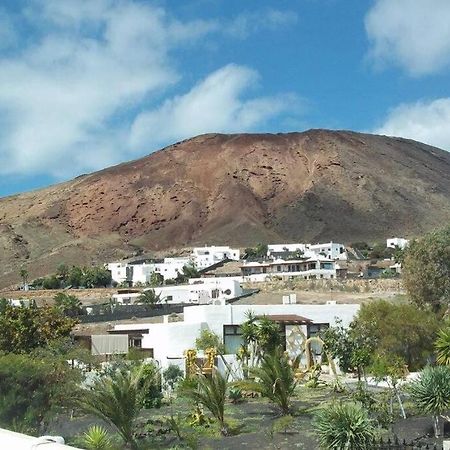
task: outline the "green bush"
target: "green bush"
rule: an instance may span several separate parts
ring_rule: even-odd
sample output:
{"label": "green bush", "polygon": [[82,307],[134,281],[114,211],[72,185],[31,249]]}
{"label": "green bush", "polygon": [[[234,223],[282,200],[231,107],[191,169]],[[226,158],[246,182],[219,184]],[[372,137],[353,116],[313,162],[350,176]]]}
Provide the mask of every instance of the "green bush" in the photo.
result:
{"label": "green bush", "polygon": [[43,432],[42,427],[64,404],[73,394],[75,390],[75,372],[71,371],[65,362],[55,358],[37,359],[27,355],[11,354],[0,354],[0,427],[10,428],[20,426],[22,431],[33,432]]}
{"label": "green bush", "polygon": [[341,450],[345,449],[360,450],[369,450],[375,436],[375,428],[372,421],[363,407],[352,403],[335,403],[324,408],[317,412],[314,421],[314,428],[318,435],[321,448],[328,450]]}
{"label": "green bush", "polygon": [[450,408],[450,367],[446,366],[435,366],[437,367],[427,366],[420,374],[418,379],[410,385],[410,390],[411,396],[420,410],[433,416],[433,423],[436,437],[439,437],[441,433],[441,415],[447,412]]}

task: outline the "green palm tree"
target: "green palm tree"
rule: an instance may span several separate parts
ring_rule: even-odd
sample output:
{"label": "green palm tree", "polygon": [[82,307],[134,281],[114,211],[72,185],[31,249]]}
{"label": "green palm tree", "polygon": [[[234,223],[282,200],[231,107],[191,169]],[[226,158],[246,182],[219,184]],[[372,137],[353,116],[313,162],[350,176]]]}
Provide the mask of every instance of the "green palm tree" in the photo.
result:
{"label": "green palm tree", "polygon": [[437,351],[437,362],[442,365],[450,365],[450,326],[446,327],[448,328],[442,329],[438,332],[438,337],[435,343],[435,347]]}
{"label": "green palm tree", "polygon": [[265,353],[259,367],[253,367],[249,368],[249,374],[253,379],[238,381],[236,385],[245,390],[259,393],[273,402],[279,407],[284,416],[290,413],[291,400],[297,383],[295,379],[293,370],[286,355],[279,348],[277,350],[271,353]]}
{"label": "green palm tree", "polygon": [[250,310],[246,314],[247,319],[240,327],[242,338],[244,342],[244,346],[250,355],[250,366],[255,365],[262,357],[265,352],[273,352],[281,343],[280,327],[277,323],[266,317],[256,317]]}
{"label": "green palm tree", "polygon": [[427,366],[420,374],[418,379],[410,385],[410,390],[411,396],[420,410],[433,416],[433,424],[436,438],[441,435],[441,416],[450,409],[450,366]]}
{"label": "green palm tree", "polygon": [[226,377],[222,376],[216,368],[210,377],[202,375],[198,376],[196,385],[192,385],[186,388],[184,392],[186,396],[190,398],[208,410],[219,423],[222,435],[228,435],[228,430],[224,418],[224,413],[227,388],[228,383]]}
{"label": "green palm tree", "polygon": [[159,302],[160,300],[160,294],[156,294],[154,289],[147,289],[142,292],[138,298],[139,302],[146,305],[153,306]]}
{"label": "green palm tree", "polygon": [[57,308],[66,315],[70,317],[74,317],[79,315],[83,312],[82,308],[82,304],[80,300],[76,296],[60,292],[54,296],[54,300],[56,308]]}
{"label": "green palm tree", "polygon": [[139,382],[141,378],[141,371],[132,371],[130,372],[120,371],[104,377],[95,382],[93,386],[85,392],[78,402],[83,411],[94,415],[115,426],[127,446],[134,450],[138,448],[134,437],[136,420],[141,409],[141,399],[139,389]]}
{"label": "green palm tree", "polygon": [[329,450],[369,450],[375,436],[375,428],[373,423],[364,409],[360,405],[351,403],[338,403],[327,406],[316,413],[313,424],[318,435],[321,448]]}

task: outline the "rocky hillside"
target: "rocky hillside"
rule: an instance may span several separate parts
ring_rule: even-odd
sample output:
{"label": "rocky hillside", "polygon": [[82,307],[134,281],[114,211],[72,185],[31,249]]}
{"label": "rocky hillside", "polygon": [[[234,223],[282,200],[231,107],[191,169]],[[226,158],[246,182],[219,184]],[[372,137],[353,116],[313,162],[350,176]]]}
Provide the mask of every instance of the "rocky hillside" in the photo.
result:
{"label": "rocky hillside", "polygon": [[116,166],[38,191],[0,199],[0,286],[17,280],[18,267],[25,263],[33,277],[53,270],[62,261],[80,264],[104,261],[129,255],[137,251],[159,251],[197,244],[228,243],[243,246],[262,241],[270,242],[335,240],[344,242],[381,239],[394,235],[411,236],[450,222],[450,153],[414,141],[342,131],[311,130],[303,133],[275,134],[203,135],[178,143],[138,160]]}

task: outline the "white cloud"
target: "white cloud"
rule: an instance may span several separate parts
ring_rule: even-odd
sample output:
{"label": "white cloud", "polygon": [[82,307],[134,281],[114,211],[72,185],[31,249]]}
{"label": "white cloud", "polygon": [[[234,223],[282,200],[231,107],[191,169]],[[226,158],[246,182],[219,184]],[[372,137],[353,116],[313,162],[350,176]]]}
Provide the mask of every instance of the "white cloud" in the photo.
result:
{"label": "white cloud", "polygon": [[234,132],[251,130],[255,127],[263,125],[267,120],[286,110],[294,110],[297,106],[297,99],[293,96],[262,97],[247,99],[243,98],[244,93],[256,85],[258,81],[258,73],[246,67],[230,64],[214,72],[195,86],[186,94],[166,101],[157,109],[140,114],[134,122],[130,138],[132,146],[139,146],[151,140],[157,144],[170,140],[176,140],[199,134],[218,131],[223,132]]}
{"label": "white cloud", "polygon": [[369,56],[379,66],[390,64],[401,67],[414,76],[430,74],[442,70],[450,65],[450,1],[446,0],[376,0],[374,5],[368,13],[365,19],[366,30],[371,44]]}
{"label": "white cloud", "polygon": [[389,113],[383,125],[376,130],[375,133],[393,136],[398,136],[412,139],[450,151],[450,98],[442,98],[431,101],[400,105]]}
{"label": "white cloud", "polygon": [[223,29],[226,34],[242,39],[247,37],[251,34],[259,32],[263,30],[272,30],[292,25],[296,23],[298,19],[297,13],[292,11],[283,11],[270,8],[265,10],[242,13],[237,16],[226,25]]}
{"label": "white cloud", "polygon": [[[22,47],[13,54],[8,51],[0,59],[0,174],[44,173],[60,178],[95,169],[134,157],[141,151],[148,151],[171,137],[193,135],[197,131],[227,131],[231,129],[250,129],[282,110],[281,99],[261,98],[243,100],[244,91],[252,87],[257,77],[250,69],[231,65],[211,75],[185,95],[164,102],[163,106],[153,111],[151,105],[180,80],[181,76],[172,52],[192,43],[209,34],[222,32],[217,21],[195,20],[182,22],[172,17],[163,9],[146,3],[129,0],[33,0],[22,13],[20,20],[33,30],[33,39],[21,42]],[[139,123],[150,118],[156,123],[160,117],[174,113],[175,118],[166,122],[155,138],[146,134],[148,141],[140,139]],[[10,28],[8,36],[15,37]],[[174,127],[168,128],[169,121]]]}

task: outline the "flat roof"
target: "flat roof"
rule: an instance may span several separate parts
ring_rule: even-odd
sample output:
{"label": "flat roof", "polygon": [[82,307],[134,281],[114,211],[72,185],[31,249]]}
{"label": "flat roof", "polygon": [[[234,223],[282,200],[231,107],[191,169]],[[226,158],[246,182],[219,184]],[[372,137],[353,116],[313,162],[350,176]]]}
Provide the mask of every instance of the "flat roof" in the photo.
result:
{"label": "flat roof", "polygon": [[309,324],[314,322],[312,320],[299,315],[291,314],[285,314],[283,315],[268,315],[258,316],[258,318],[260,318],[264,317],[268,319],[278,323],[291,324]]}

